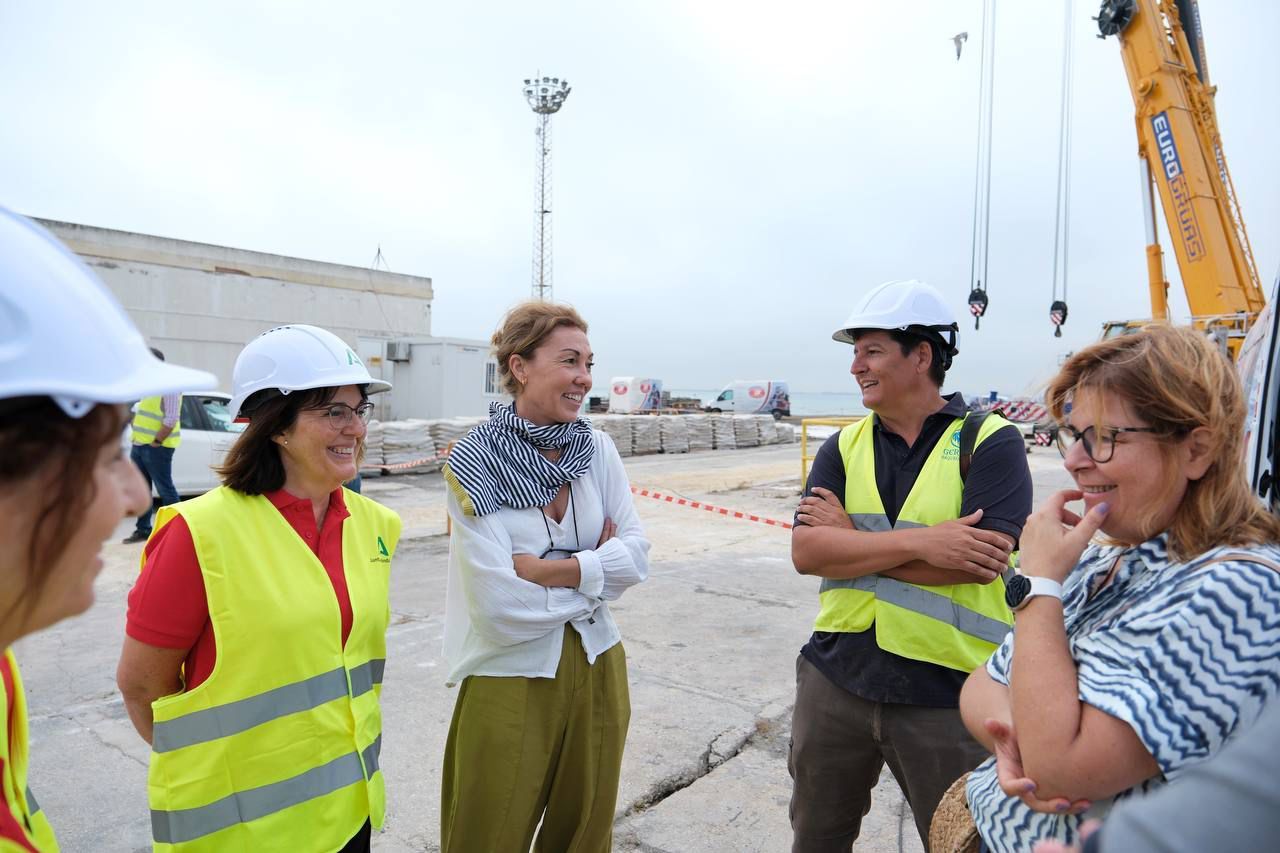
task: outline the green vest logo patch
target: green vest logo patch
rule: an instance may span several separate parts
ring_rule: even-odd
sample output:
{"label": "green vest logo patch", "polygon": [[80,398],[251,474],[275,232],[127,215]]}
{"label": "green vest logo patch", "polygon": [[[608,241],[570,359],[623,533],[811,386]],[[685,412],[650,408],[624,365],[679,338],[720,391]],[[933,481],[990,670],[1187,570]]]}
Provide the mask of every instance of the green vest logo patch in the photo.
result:
{"label": "green vest logo patch", "polygon": [[957,429],[951,434],[950,445],[942,450],[942,459],[958,459],[959,454],[961,430]]}
{"label": "green vest logo patch", "polygon": [[385,557],[389,557],[389,553],[381,536],[377,537],[377,545],[381,556]]}

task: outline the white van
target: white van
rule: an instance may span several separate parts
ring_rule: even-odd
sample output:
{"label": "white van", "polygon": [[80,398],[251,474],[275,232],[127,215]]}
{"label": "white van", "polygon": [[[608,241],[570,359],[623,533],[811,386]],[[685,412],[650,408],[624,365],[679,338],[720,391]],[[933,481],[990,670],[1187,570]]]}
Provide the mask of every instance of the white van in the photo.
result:
{"label": "white van", "polygon": [[627,377],[614,377],[610,384],[610,398],[608,412],[615,414],[625,414],[657,411],[661,406],[662,381],[659,379],[629,376]]}
{"label": "white van", "polygon": [[722,390],[713,402],[705,408],[709,412],[729,412],[737,414],[747,414],[768,413],[779,419],[791,414],[788,382],[779,380],[735,380]]}

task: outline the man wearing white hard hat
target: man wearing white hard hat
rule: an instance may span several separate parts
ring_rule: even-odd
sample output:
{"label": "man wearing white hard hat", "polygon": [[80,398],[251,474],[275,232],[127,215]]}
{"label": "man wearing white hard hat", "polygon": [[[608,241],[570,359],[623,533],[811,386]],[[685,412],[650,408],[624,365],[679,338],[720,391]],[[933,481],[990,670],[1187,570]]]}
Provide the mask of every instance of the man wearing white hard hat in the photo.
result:
{"label": "man wearing white hard hat", "polygon": [[[212,374],[162,363],[151,354],[140,333],[111,294],[84,263],[33,222],[0,208],[0,441],[5,449],[0,458],[0,792],[0,850],[56,852],[58,841],[34,791],[43,789],[39,779],[29,779],[29,732],[23,680],[10,647],[18,639],[89,609],[94,600],[93,582],[104,565],[98,550],[124,517],[138,514],[150,505],[150,492],[124,451],[122,432],[128,418],[128,403],[150,395],[213,388]],[[88,801],[96,792],[85,790],[62,794]]]}
{"label": "man wearing white hard hat", "polygon": [[870,802],[871,792],[886,762],[905,793],[926,850],[931,815],[951,782],[986,759],[986,752],[967,732],[958,713],[959,694],[967,674],[985,661],[1013,624],[1001,579],[1032,507],[1032,485],[1020,432],[1000,417],[970,415],[961,393],[940,394],[957,347],[958,325],[938,290],[916,280],[886,282],[865,296],[832,339],[854,346],[851,372],[872,415],[846,427],[826,441],[814,461],[792,535],[792,559],[798,572],[822,578],[819,610],[813,633],[797,659],[797,690],[789,766],[794,782],[790,811],[796,852],[850,851]]}
{"label": "man wearing white hard hat", "polygon": [[373,379],[357,355],[336,335],[312,325],[287,325],[270,330],[247,344],[234,365],[231,413],[250,419],[219,471],[224,485],[198,498],[160,509],[144,555],[144,568],[131,594],[118,680],[132,722],[152,747],[148,788],[156,850],[368,851],[373,830],[382,826],[386,800],[380,757],[382,735],[380,696],[386,653],[390,567],[402,525],[396,513],[343,487],[358,471],[371,407],[367,395],[388,390],[390,384]]}

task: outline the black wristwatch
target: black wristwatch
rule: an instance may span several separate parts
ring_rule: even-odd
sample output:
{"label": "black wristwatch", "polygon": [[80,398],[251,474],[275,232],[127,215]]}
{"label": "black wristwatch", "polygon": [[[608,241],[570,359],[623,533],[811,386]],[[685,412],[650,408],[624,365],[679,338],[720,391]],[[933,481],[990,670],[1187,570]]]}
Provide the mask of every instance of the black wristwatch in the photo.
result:
{"label": "black wristwatch", "polygon": [[1006,581],[1005,600],[1010,609],[1016,611],[1026,606],[1030,599],[1037,596],[1050,596],[1062,600],[1062,584],[1047,578],[1031,577],[1021,574],[1017,574]]}

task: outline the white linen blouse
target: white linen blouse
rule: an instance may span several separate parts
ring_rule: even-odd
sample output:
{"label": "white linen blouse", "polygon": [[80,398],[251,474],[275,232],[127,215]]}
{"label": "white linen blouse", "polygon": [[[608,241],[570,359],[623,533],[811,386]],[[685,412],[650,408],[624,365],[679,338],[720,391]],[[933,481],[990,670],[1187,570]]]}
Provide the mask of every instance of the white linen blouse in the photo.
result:
{"label": "white linen blouse", "polygon": [[[579,633],[589,664],[622,639],[606,602],[618,599],[625,590],[647,578],[649,547],[634,507],[629,481],[616,447],[607,435],[594,430],[595,453],[587,472],[571,483],[572,499],[562,521],[558,523],[537,508],[517,509],[506,507],[483,517],[466,516],[451,490],[446,500],[452,524],[443,648],[449,669],[447,679],[450,686],[471,675],[555,678],[566,625]],[[545,587],[519,578],[514,572],[513,554],[542,555],[550,548],[576,555],[582,571],[578,588]],[[614,537],[596,549],[607,516],[618,527]]]}

